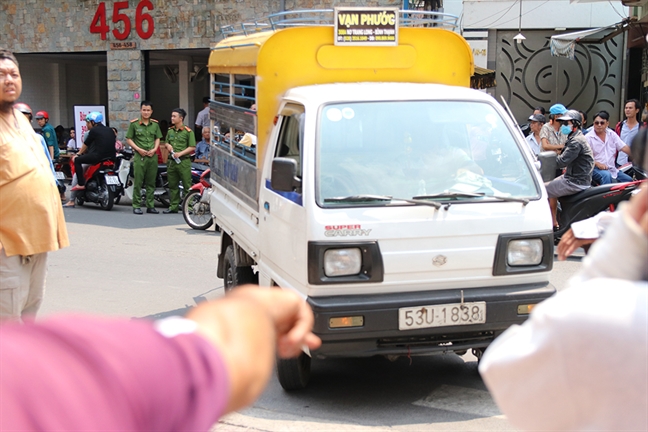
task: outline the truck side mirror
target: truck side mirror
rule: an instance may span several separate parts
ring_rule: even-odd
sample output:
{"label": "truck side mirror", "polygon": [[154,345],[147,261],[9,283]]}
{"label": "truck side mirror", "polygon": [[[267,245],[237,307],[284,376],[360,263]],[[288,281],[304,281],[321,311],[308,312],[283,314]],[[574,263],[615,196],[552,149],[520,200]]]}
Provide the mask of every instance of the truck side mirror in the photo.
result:
{"label": "truck side mirror", "polygon": [[297,169],[297,165],[296,161],[290,158],[279,157],[272,160],[271,180],[271,186],[273,190],[281,192],[291,192],[301,188],[301,180],[296,177]]}
{"label": "truck side mirror", "polygon": [[555,152],[551,151],[545,151],[538,154],[538,160],[541,164],[540,171],[542,178],[544,182],[548,182],[554,179],[556,176],[557,165],[556,160],[557,156]]}

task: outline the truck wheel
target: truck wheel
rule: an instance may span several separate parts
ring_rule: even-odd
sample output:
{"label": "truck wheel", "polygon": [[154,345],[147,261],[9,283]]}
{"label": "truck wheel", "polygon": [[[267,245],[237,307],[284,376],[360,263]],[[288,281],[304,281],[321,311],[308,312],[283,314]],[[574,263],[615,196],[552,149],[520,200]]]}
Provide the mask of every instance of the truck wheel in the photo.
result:
{"label": "truck wheel", "polygon": [[296,358],[286,359],[277,358],[277,373],[280,384],[284,390],[288,391],[304,389],[308,384],[310,378],[311,364],[311,357],[303,352]]}
{"label": "truck wheel", "polygon": [[250,284],[258,284],[258,277],[254,273],[251,267],[237,267],[235,257],[233,245],[229,245],[226,250],[225,255],[224,287],[225,291],[228,291],[239,285]]}

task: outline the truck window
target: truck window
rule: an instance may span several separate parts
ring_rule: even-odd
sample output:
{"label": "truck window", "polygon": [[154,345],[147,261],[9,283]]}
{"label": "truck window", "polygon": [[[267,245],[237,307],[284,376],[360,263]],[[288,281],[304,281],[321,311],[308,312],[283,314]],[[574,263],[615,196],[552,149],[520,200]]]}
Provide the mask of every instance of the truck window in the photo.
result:
{"label": "truck window", "polygon": [[302,178],[301,165],[302,148],[303,138],[303,125],[304,107],[294,104],[289,104],[282,110],[281,125],[277,148],[275,153],[275,157],[283,157],[290,158],[296,161],[297,165],[297,177]]}
{"label": "truck window", "polygon": [[458,192],[536,199],[540,197],[540,190],[531,171],[532,167],[523,154],[523,150],[496,110],[487,103],[466,101],[383,101],[333,104],[324,107],[319,118],[317,150],[317,183],[318,203],[323,206],[339,206],[341,201],[326,199],[362,195],[377,195],[408,199],[416,196]]}

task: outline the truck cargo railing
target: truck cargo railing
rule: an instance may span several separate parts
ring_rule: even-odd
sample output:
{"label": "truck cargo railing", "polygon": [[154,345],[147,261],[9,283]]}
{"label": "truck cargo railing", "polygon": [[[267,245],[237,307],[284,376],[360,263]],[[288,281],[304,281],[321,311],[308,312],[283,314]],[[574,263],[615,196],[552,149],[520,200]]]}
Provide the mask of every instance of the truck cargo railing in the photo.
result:
{"label": "truck cargo railing", "polygon": [[[315,9],[313,10],[300,10],[279,12],[257,21],[224,26],[220,28],[222,35],[226,37],[237,35],[247,35],[259,32],[278,30],[293,27],[316,26],[334,26],[334,9]],[[457,29],[458,16],[440,12],[412,10],[399,10],[399,23],[400,27],[433,27],[447,29],[453,31]]]}
{"label": "truck cargo railing", "polygon": [[238,140],[242,139],[242,135],[235,134],[234,146],[230,147],[230,138],[219,131],[213,134],[212,143],[215,146],[229,153],[231,149],[231,154],[244,160],[252,165],[256,165],[256,148],[240,144]]}
{"label": "truck cargo railing", "polygon": [[243,100],[255,102],[255,88],[254,86],[239,84],[233,84],[217,81],[213,81],[214,88],[213,93],[215,101],[218,96],[225,98],[233,97],[235,102],[238,100]]}

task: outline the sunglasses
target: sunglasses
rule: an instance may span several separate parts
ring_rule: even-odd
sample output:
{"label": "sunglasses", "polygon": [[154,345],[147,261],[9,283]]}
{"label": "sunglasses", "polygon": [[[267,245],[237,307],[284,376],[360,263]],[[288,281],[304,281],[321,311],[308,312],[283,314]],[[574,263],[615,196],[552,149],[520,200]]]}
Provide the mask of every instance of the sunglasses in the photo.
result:
{"label": "sunglasses", "polygon": [[593,124],[598,125],[605,125],[606,123],[606,121],[594,121]]}

